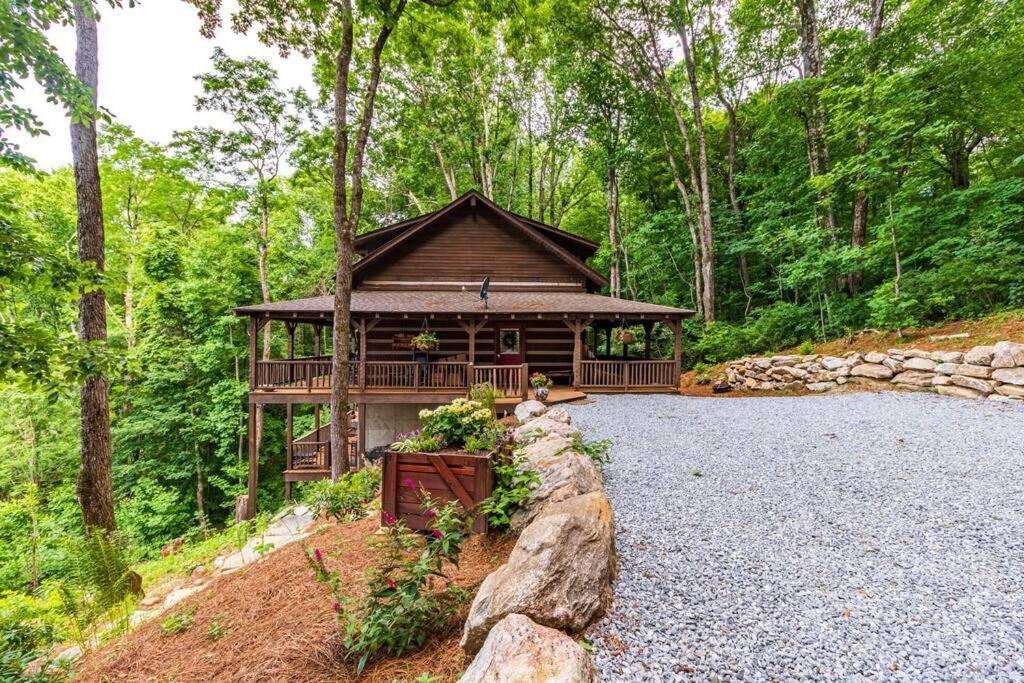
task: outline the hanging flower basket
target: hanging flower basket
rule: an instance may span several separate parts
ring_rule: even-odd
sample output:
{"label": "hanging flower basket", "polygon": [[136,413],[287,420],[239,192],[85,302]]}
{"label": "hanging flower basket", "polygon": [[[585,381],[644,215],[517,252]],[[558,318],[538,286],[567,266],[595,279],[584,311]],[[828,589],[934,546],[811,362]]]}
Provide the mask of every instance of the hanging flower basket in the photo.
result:
{"label": "hanging flower basket", "polygon": [[436,335],[431,332],[421,332],[412,338],[410,341],[412,348],[421,352],[426,352],[436,350],[439,346],[439,341]]}
{"label": "hanging flower basket", "polygon": [[623,345],[627,345],[632,344],[635,340],[634,334],[627,328],[619,328],[615,330],[614,337],[617,342]]}

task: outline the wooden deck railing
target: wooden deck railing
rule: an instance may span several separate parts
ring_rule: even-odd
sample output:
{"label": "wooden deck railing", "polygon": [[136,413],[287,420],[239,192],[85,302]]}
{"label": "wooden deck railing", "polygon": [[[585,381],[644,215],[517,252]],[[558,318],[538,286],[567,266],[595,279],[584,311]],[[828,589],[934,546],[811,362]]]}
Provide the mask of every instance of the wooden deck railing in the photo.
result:
{"label": "wooden deck railing", "polygon": [[[426,362],[404,361],[350,361],[349,366],[349,385],[355,390],[443,392],[469,391],[470,385],[489,382],[507,398],[528,397],[529,365],[472,365],[466,362],[438,361]],[[673,360],[585,360],[580,362],[579,386],[583,388],[600,389],[660,388],[673,387],[678,384],[678,368]],[[256,390],[328,391],[331,386],[331,361],[317,358],[259,361],[256,365]]]}
{"label": "wooden deck railing", "polygon": [[672,387],[678,385],[678,371],[674,360],[627,360],[605,361],[583,360],[581,364],[581,375],[579,384],[583,388],[603,389],[619,388],[627,390],[631,388],[649,388]]}
{"label": "wooden deck railing", "polygon": [[511,398],[515,397],[528,398],[528,364],[519,365],[480,365],[474,366],[474,384],[489,383],[506,397]]}
{"label": "wooden deck railing", "polygon": [[292,445],[291,458],[288,469],[330,469],[331,463],[330,424],[328,423],[295,439]]}

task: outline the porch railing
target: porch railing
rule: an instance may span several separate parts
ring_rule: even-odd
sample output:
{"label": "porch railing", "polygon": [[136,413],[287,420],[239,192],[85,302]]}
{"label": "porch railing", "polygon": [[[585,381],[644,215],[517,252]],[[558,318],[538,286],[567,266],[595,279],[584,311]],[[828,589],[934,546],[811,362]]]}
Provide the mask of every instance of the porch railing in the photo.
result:
{"label": "porch railing", "polygon": [[672,387],[678,385],[678,375],[676,363],[672,360],[617,360],[613,361],[593,360],[583,360],[581,364],[581,375],[579,383],[582,388],[607,389],[653,388]]}
{"label": "porch railing", "polygon": [[508,398],[519,397],[524,399],[528,397],[528,364],[519,365],[480,365],[474,366],[474,384],[489,383]]}
{"label": "porch railing", "polygon": [[331,463],[330,424],[326,424],[317,429],[309,432],[295,439],[292,445],[290,469],[330,469]]}

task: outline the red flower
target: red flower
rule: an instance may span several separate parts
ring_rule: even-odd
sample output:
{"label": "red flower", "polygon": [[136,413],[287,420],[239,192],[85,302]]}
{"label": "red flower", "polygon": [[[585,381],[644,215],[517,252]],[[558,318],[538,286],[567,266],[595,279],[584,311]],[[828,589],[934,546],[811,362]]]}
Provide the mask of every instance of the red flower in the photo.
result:
{"label": "red flower", "polygon": [[387,584],[390,589],[395,589],[396,587],[396,582],[393,580],[389,578],[388,580],[387,578]]}
{"label": "red flower", "polygon": [[382,515],[385,524],[389,526],[393,525],[397,522],[397,518],[392,514],[385,511]]}
{"label": "red flower", "polygon": [[432,518],[436,517],[436,511],[432,509],[428,509],[426,512],[426,516],[430,518]]}
{"label": "red flower", "polygon": [[333,611],[337,613],[341,613],[341,605],[339,602],[335,602],[332,607]]}
{"label": "red flower", "polygon": [[436,529],[432,531],[432,533],[434,537],[440,539],[443,535],[441,531]]}
{"label": "red flower", "polygon": [[314,558],[318,563],[322,563],[323,560],[321,551],[317,548],[318,549],[314,549],[313,554],[314,554]]}

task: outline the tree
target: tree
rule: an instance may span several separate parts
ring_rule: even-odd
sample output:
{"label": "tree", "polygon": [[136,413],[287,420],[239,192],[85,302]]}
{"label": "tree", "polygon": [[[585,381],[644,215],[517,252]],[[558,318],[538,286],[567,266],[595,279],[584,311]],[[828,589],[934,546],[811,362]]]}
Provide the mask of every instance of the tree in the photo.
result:
{"label": "tree", "polygon": [[[270,244],[270,215],[282,162],[295,146],[301,131],[300,107],[305,106],[305,95],[299,89],[286,93],[277,87],[277,73],[267,61],[252,58],[234,60],[219,48],[215,48],[212,57],[213,71],[195,76],[202,85],[203,94],[196,98],[196,110],[201,111],[219,111],[231,117],[235,128],[227,130],[209,127],[195,129],[179,136],[179,143],[189,145],[198,155],[205,151],[212,156],[211,163],[216,171],[229,174],[247,192],[250,214],[255,216],[258,271],[263,304],[271,302],[271,294],[268,267],[268,252]],[[258,403],[255,415],[255,450],[260,450],[263,435],[264,407]],[[262,358],[269,361],[271,350],[271,327],[266,324],[263,335]]]}
{"label": "tree", "polygon": [[[95,115],[71,123],[71,134],[78,213],[78,256],[83,266],[92,269],[92,283],[83,289],[79,303],[79,340],[94,352],[99,362],[104,358],[107,336],[105,298],[102,282],[105,261],[103,212],[99,173]],[[80,393],[81,415],[81,469],[78,480],[77,492],[86,529],[115,530],[108,380],[102,368],[102,361],[86,376]],[[91,110],[96,111],[98,76],[97,10],[90,4],[79,2],[75,6],[76,59],[74,72],[82,84],[89,89]]]}

